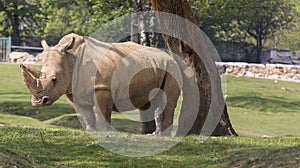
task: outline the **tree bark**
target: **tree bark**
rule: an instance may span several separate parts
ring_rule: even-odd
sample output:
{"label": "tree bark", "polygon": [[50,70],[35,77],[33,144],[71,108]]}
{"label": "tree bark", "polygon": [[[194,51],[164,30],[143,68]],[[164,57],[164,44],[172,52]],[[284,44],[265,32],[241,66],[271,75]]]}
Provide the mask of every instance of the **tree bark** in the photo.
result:
{"label": "tree bark", "polygon": [[260,59],[262,51],[263,43],[263,41],[261,37],[257,37],[256,41],[257,41],[256,49],[257,53],[256,54],[256,58],[255,62],[260,63],[261,62]]}
{"label": "tree bark", "polygon": [[[207,135],[211,133],[206,132],[205,125],[205,121],[208,117],[210,119],[216,116],[217,111],[213,111],[213,116],[209,116],[208,113],[209,112],[212,100],[212,88],[211,83],[217,81],[216,84],[218,87],[221,94],[221,81],[216,68],[214,62],[207,52],[206,54],[204,50],[202,51],[204,55],[206,63],[208,61],[210,65],[205,65],[203,60],[199,59],[201,58],[191,46],[189,46],[179,39],[172,36],[167,35],[163,34],[163,38],[167,47],[172,53],[176,54],[181,57],[181,59],[185,60],[186,64],[191,66],[195,76],[197,83],[199,91],[200,97],[200,101],[197,116],[195,121],[187,133],[188,134],[200,134]],[[178,34],[187,35],[190,40],[196,45],[203,49],[206,49],[205,42],[197,39],[192,39],[195,38],[190,27],[181,23],[174,22],[170,21],[170,18],[166,17],[160,15],[159,12],[164,12],[174,14],[178,16],[182,17],[195,24],[196,24],[196,20],[188,3],[187,0],[152,0],[152,4],[155,11],[160,11],[156,13],[159,25],[162,30],[172,29],[173,34]],[[220,119],[217,120],[218,124],[213,130],[211,135],[216,136],[220,136],[231,135],[238,136],[232,126],[228,116],[226,104],[223,106],[219,107],[222,114]],[[180,129],[191,123],[186,123],[184,115],[190,115],[188,114],[180,114],[179,126],[177,134],[181,135]],[[212,81],[206,68],[206,66],[210,66],[214,70],[215,74]],[[189,101],[192,99],[186,99],[189,93],[185,93],[183,90],[183,101]],[[224,102],[225,102],[222,94],[217,98]]]}
{"label": "tree bark", "polygon": [[12,25],[13,29],[12,44],[15,45],[19,45],[21,44],[20,31],[19,32],[20,23],[18,11],[18,5],[16,2],[14,5],[14,9],[13,20],[11,20]]}

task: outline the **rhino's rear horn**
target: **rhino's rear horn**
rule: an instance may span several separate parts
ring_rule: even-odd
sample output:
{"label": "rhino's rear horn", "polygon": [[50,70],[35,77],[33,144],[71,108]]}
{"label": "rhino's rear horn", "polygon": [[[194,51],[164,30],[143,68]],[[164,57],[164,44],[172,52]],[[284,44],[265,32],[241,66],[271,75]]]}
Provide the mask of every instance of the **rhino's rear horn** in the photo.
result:
{"label": "rhino's rear horn", "polygon": [[31,74],[36,78],[42,78],[46,75],[45,74],[38,70],[33,67],[29,66],[26,66],[22,64],[19,66],[23,69],[22,70],[27,72]]}

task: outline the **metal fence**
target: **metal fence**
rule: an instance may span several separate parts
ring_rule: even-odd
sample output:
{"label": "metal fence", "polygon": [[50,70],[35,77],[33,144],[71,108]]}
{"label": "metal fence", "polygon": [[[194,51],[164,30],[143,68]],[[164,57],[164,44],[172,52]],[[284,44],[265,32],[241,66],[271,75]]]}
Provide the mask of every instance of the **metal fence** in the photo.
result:
{"label": "metal fence", "polygon": [[11,43],[11,37],[0,37],[0,61],[9,61],[9,55],[11,52],[19,49],[29,51],[41,51],[44,49],[40,47],[21,46],[13,46]]}
{"label": "metal fence", "polygon": [[8,56],[11,51],[11,37],[2,37],[4,38],[0,38],[0,61],[7,61],[9,60]]}

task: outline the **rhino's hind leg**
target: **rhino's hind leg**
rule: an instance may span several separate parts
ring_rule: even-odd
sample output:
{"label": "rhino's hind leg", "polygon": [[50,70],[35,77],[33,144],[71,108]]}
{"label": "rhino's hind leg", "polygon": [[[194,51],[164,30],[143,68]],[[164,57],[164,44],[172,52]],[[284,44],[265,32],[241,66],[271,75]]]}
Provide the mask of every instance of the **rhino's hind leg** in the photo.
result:
{"label": "rhino's hind leg", "polygon": [[180,94],[180,89],[177,83],[177,82],[173,76],[168,73],[166,75],[161,89],[163,90],[167,98],[165,107],[163,110],[161,118],[162,121],[161,122],[162,125],[156,129],[156,134],[169,136],[170,134],[171,136],[172,127],[173,125],[174,113],[177,103],[178,98]]}
{"label": "rhino's hind leg", "polygon": [[96,90],[95,95],[96,100],[95,101],[94,99],[97,112],[97,117],[99,124],[99,129],[104,131],[108,131],[112,130],[111,123],[111,117],[113,106],[113,100],[110,91],[102,90]]}
{"label": "rhino's hind leg", "polygon": [[154,111],[156,107],[152,106],[150,106],[151,104],[150,102],[144,106],[140,108],[139,107],[140,113],[141,129],[142,134],[151,134],[155,131],[156,127],[154,119]]}

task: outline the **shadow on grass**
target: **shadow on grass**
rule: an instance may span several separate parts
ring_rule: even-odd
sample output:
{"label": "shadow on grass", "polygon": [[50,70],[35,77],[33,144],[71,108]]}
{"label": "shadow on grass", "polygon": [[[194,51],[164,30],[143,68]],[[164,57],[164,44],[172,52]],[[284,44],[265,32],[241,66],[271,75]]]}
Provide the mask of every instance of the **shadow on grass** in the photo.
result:
{"label": "shadow on grass", "polygon": [[[113,118],[112,116],[112,127],[118,131],[122,132],[135,133],[140,134],[141,132],[140,127],[140,123],[138,122],[127,119],[123,118],[125,119]],[[64,115],[55,119],[46,121],[47,123],[47,124],[65,127],[71,128],[80,129],[84,128],[85,126],[82,127],[81,123],[80,123],[78,118],[76,114],[72,115]]]}
{"label": "shadow on grass", "polygon": [[300,110],[300,101],[292,101],[288,99],[275,97],[273,98],[258,97],[254,96],[246,95],[247,96],[242,96],[228,97],[227,100],[228,104],[233,107],[240,107],[259,111],[276,113],[277,112],[299,112]]}
{"label": "shadow on grass", "polygon": [[[124,132],[136,134],[140,134],[141,132],[140,127],[140,123],[126,119],[116,119],[112,118],[112,125],[115,130],[122,132]],[[81,129],[83,128],[80,123],[77,117],[78,116],[67,116],[60,118],[60,119],[50,123],[52,125],[61,126],[70,128]]]}
{"label": "shadow on grass", "polygon": [[299,167],[300,165],[300,146],[296,146],[294,147],[285,147],[276,149],[254,148],[250,148],[245,147],[235,152],[228,157],[227,165],[224,167]]}
{"label": "shadow on grass", "polygon": [[[214,140],[208,140],[201,144],[194,140],[194,141],[189,140],[178,144],[177,146],[163,153],[162,155],[171,155],[178,156],[174,158],[178,160],[182,157],[182,162],[175,164],[179,167],[183,166],[192,167],[261,167],[300,167],[300,145],[289,147],[280,147],[286,145],[284,138],[281,141],[280,138],[276,139],[267,139],[259,138],[254,140],[258,143],[256,144],[252,144],[254,139],[247,139],[247,141],[242,143],[235,143],[241,139],[237,138],[231,138],[225,142],[223,138],[218,139]],[[173,157],[169,157],[172,159],[165,158],[165,163],[176,163]],[[275,142],[278,141],[276,145],[269,146],[263,144],[273,143]],[[299,138],[295,138],[288,141],[290,142],[299,140]],[[219,165],[217,166],[211,166],[213,165]]]}
{"label": "shadow on grass", "polygon": [[82,127],[76,114],[72,115],[64,115],[60,117],[46,121],[44,121],[48,123],[46,124],[54,125],[58,126],[71,128],[78,129],[82,129]]}
{"label": "shadow on grass", "polygon": [[[57,103],[52,106],[40,108],[33,108],[29,102],[16,101],[12,102],[1,102],[0,105],[0,112],[14,115],[30,117],[36,119],[40,121],[45,121],[53,119],[55,119],[46,124],[79,129],[83,129],[76,115],[76,112],[67,104],[63,104]],[[140,124],[137,122],[126,119],[120,119],[112,118],[112,124],[115,129],[122,132],[139,133],[140,133]],[[72,115],[65,115],[68,114],[74,114],[74,116]]]}
{"label": "shadow on grass", "polygon": [[112,118],[112,125],[117,131],[124,132],[134,133],[139,134],[141,133],[141,129],[140,128],[141,126],[139,122],[134,121],[127,119],[116,119]]}
{"label": "shadow on grass", "polygon": [[57,103],[52,106],[40,108],[33,108],[30,103],[31,102],[14,101],[12,102],[5,101],[0,103],[0,112],[17,115],[31,117],[39,120],[42,121],[57,117],[62,115],[67,114],[75,113],[75,111],[67,104],[61,104]]}

